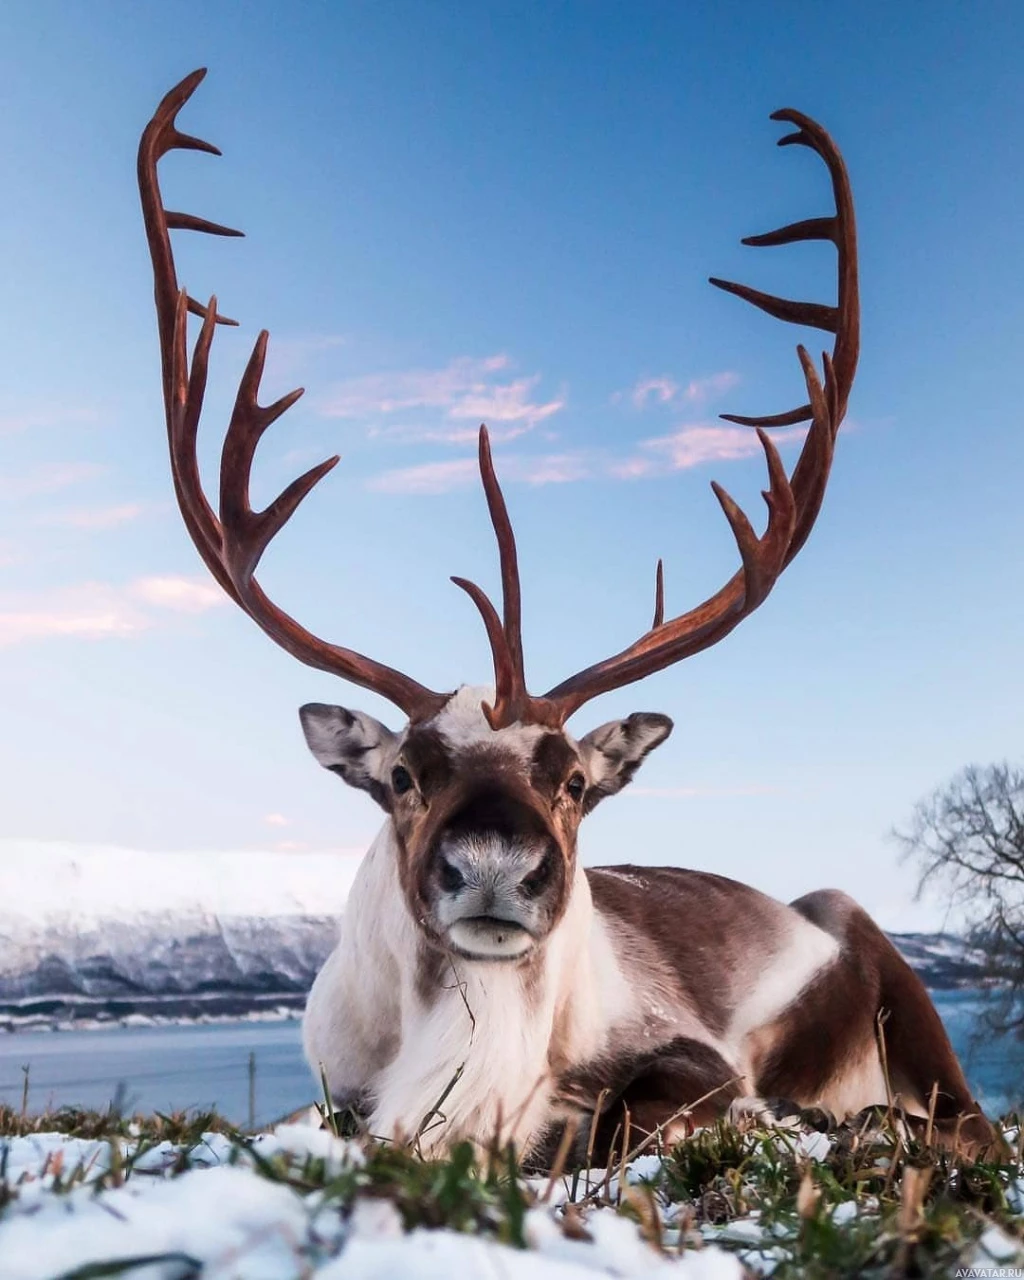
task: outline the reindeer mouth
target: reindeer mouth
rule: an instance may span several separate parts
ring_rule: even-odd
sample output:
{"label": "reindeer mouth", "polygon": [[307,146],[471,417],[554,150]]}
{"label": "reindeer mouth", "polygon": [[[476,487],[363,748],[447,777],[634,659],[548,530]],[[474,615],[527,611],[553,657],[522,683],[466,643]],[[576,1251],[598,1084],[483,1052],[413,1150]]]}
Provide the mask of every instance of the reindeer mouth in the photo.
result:
{"label": "reindeer mouth", "polygon": [[454,951],[465,959],[492,961],[512,960],[520,958],[533,949],[536,940],[521,923],[491,916],[475,916],[460,918],[448,927],[448,937]]}

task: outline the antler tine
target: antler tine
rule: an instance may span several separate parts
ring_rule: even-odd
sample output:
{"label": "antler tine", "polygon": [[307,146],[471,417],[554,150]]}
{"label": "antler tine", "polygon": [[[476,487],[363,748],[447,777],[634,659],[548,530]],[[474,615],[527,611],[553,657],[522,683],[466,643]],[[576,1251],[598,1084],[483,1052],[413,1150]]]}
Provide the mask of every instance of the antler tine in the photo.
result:
{"label": "antler tine", "polygon": [[[788,109],[772,116],[797,124],[798,131],[781,140],[782,144],[800,143],[811,147],[826,160],[832,178],[837,211],[834,217],[807,219],[744,242],[764,245],[785,244],[811,239],[833,239],[839,256],[839,304],[833,308],[777,298],[743,286],[715,279],[711,282],[751,302],[781,319],[814,325],[836,333],[835,351],[824,356],[824,386],[805,348],[797,348],[809,400],[804,407],[771,417],[747,418],[723,415],[731,420],[755,427],[766,457],[770,485],[763,495],[769,511],[766,531],[758,538],[744,512],[719,484],[711,485],[733,532],[741,560],[741,567],[717,593],[685,614],[665,622],[662,564],[658,565],[654,622],[649,630],[625,650],[568,678],[535,703],[545,703],[550,720],[562,722],[592,697],[636,681],[717,643],[765,600],[776,581],[807,540],[820,508],[831,468],[836,435],[844,415],[859,352],[859,314],[856,245],[851,192],[844,162],[828,134],[810,118]],[[812,422],[790,480],[765,428],[808,420]]]}
{"label": "antler tine", "polygon": [[762,493],[770,514],[766,531],[759,539],[744,512],[721,486],[712,481],[712,488],[729,523],[741,557],[741,567],[718,592],[696,608],[668,622],[657,624],[626,650],[575,675],[549,691],[541,700],[558,708],[557,717],[561,723],[596,695],[637,681],[719,642],[766,598],[783,570],[796,519],[796,501],[779,455],[766,432],[757,431],[765,451],[770,477],[769,489]]}
{"label": "antler tine", "polygon": [[492,602],[478,585],[464,578],[453,576],[450,580],[469,595],[481,615],[491,648],[494,667],[496,693],[493,705],[482,702],[480,707],[493,730],[515,721],[522,707],[514,703],[515,673],[514,664],[503,625]]}
{"label": "antler tine", "polygon": [[[778,146],[805,145],[817,153],[828,167],[837,212],[833,215],[802,220],[764,234],[743,238],[744,246],[769,247],[813,240],[829,240],[836,245],[838,260],[838,293],[836,306],[783,299],[740,284],[712,277],[709,283],[747,301],[783,321],[816,327],[837,335],[832,356],[839,375],[838,418],[843,415],[859,356],[859,305],[855,222],[850,181],[841,155],[828,133],[803,113],[788,108],[773,112],[771,119],[797,124],[797,131],[778,139]],[[722,413],[724,420],[747,426],[776,427],[796,424],[813,418],[811,402],[784,413],[756,417]]]}
{"label": "antler tine", "polygon": [[481,424],[478,441],[479,465],[490,516],[498,545],[502,583],[504,630],[516,682],[525,691],[524,661],[521,628],[521,594],[516,543],[506,504],[495,473],[487,428]]}
{"label": "antler tine", "polygon": [[268,544],[319,479],[334,467],[340,459],[337,455],[317,465],[295,481],[262,513],[253,512],[249,498],[249,482],[257,445],[266,429],[301,397],[303,389],[295,389],[269,406],[260,406],[258,397],[266,356],[269,334],[263,329],[258,337],[241,381],[222,451],[220,477],[220,521],[224,538],[223,557],[234,584],[241,595]]}
{"label": "antler tine", "polygon": [[[224,590],[237,601],[237,594],[219,559],[220,541],[213,513],[202,492],[197,466],[189,467],[186,450],[175,447],[174,411],[192,418],[193,437],[205,387],[205,366],[213,331],[206,332],[207,309],[179,289],[169,231],[172,226],[240,237],[241,232],[180,213],[167,213],[163,206],[158,177],[158,161],[173,149],[200,151],[219,156],[219,149],[206,141],[180,132],[175,117],[207,74],[202,68],[188,75],[164,96],[140,139],[137,168],[145,230],[154,272],[154,290],[160,346],[165,408],[175,490],[186,526],[204,561]],[[185,309],[204,318],[204,331],[196,347],[203,347],[197,388],[189,389]],[[219,315],[214,304],[213,323],[234,325],[238,322]],[[183,417],[176,434],[187,427]],[[186,412],[186,400],[192,402],[192,408]]]}
{"label": "antler tine", "polygon": [[664,595],[664,577],[663,560],[659,558],[656,569],[655,608],[651,631],[663,625],[665,604]]}
{"label": "antler tine", "polygon": [[203,490],[198,467],[196,443],[207,379],[209,354],[215,329],[216,299],[212,299],[204,315],[202,327],[196,342],[190,369],[187,351],[188,294],[183,288],[178,295],[170,362],[172,394],[168,412],[169,448],[174,489],[186,526],[204,561],[224,590],[239,604],[239,596],[221,559],[223,544],[221,528]]}
{"label": "antler tine", "polygon": [[837,433],[842,417],[838,402],[838,390],[831,356],[823,352],[826,381],[823,389],[813,362],[805,349],[799,345],[798,351],[813,412],[812,425],[794,471],[791,483],[798,505],[798,518],[783,568],[791,561],[803,546],[809,536],[821,507],[829,478]]}
{"label": "antler tine", "polygon": [[[138,176],[146,232],[153,268],[167,424],[174,488],[184,522],[201,556],[221,586],[272,639],[303,662],[368,687],[392,701],[413,720],[429,717],[443,706],[449,696],[433,692],[402,673],[354,651],[325,642],[301,626],[267,597],[253,575],[265,550],[308,493],[339,462],[337,457],[327,459],[290,483],[263,511],[255,512],[250,505],[249,484],[256,449],[263,434],[303,394],[300,388],[263,407],[257,400],[269,342],[266,330],[260,333],[241,381],[221,454],[219,519],[204,494],[195,450],[207,379],[209,356],[217,323],[235,324],[218,313],[216,297],[204,308],[178,286],[169,230],[183,229],[236,237],[240,232],[189,214],[165,210],[156,171],[160,158],[174,148],[221,154],[215,146],[177,130],[176,116],[205,75],[204,69],[191,74],[165,96],[139,141]],[[203,317],[190,368],[187,345],[187,317],[190,312]]]}
{"label": "antler tine", "polygon": [[487,428],[481,424],[478,439],[478,463],[492,525],[498,545],[502,583],[503,619],[499,619],[493,603],[476,584],[461,578],[452,578],[453,582],[470,595],[482,616],[491,646],[494,666],[496,694],[493,707],[483,703],[484,714],[493,728],[499,728],[527,715],[532,701],[526,689],[521,628],[521,593],[515,537],[504,498],[494,468]]}

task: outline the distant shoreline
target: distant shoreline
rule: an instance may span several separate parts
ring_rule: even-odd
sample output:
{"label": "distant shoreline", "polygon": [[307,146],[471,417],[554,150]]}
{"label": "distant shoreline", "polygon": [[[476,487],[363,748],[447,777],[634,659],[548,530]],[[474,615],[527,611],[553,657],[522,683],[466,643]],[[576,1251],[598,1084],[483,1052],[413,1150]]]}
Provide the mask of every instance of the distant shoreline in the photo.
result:
{"label": "distant shoreline", "polygon": [[142,995],[130,997],[96,997],[74,994],[29,997],[18,1001],[0,1003],[0,1034],[40,1031],[54,1032],[113,1029],[132,1027],[180,1026],[244,1022],[273,1022],[299,1019],[305,1005],[306,992],[264,993],[212,992],[168,995]]}

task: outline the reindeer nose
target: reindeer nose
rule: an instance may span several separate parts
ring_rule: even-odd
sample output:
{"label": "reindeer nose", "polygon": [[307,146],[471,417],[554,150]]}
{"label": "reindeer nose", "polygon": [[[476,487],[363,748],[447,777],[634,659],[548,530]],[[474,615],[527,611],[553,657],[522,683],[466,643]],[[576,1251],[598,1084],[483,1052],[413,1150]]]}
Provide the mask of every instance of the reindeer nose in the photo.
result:
{"label": "reindeer nose", "polygon": [[520,890],[528,897],[537,897],[550,885],[555,874],[556,868],[556,862],[551,850],[547,849],[539,864],[520,881]]}
{"label": "reindeer nose", "polygon": [[442,857],[440,872],[440,881],[442,889],[446,892],[451,893],[457,892],[467,883],[461,869],[446,857]]}

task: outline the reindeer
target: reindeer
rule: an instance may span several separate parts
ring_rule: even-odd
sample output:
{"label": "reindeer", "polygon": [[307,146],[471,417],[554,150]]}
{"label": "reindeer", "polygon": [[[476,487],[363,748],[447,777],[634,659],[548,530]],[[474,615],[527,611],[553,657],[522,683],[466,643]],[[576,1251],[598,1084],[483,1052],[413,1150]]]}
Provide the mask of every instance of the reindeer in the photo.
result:
{"label": "reindeer", "polygon": [[[353,1105],[382,1138],[418,1137],[427,1153],[462,1139],[511,1141],[541,1163],[552,1142],[590,1131],[607,1148],[625,1108],[634,1131],[667,1141],[728,1111],[747,1111],[773,1095],[841,1117],[896,1098],[909,1116],[930,1116],[945,1140],[985,1145],[993,1139],[923,985],[868,915],[841,891],[816,891],[788,905],[722,876],[673,867],[619,866],[583,870],[576,847],[581,822],[599,803],[619,792],[673,728],[667,715],[639,712],[573,737],[565,723],[594,697],[648,676],[717,643],[760,606],[810,535],[822,502],[859,355],[857,241],[850,184],[840,152],[819,124],[790,108],[772,116],[796,127],[779,142],[811,148],[828,166],[836,212],[743,241],[760,247],[826,239],[838,250],[838,305],[790,301],[716,278],[710,281],[778,318],[834,334],[821,379],[805,348],[797,347],[808,403],[775,416],[726,418],[757,430],[769,474],[767,527],[760,536],[724,488],[712,486],[737,543],[741,566],[719,591],[688,612],[666,619],[662,562],[658,562],[653,625],[626,649],[573,675],[538,698],[525,685],[517,547],[484,427],[479,430],[479,467],[501,563],[502,614],[475,582],[454,578],[482,616],[493,657],[494,686],[435,693],[393,667],[315,636],[268,598],[253,576],[263,552],[311,489],[339,460],[331,457],[294,481],[262,512],[249,506],[249,474],[259,438],[302,394],[295,390],[266,408],[257,401],[269,335],[260,333],[239,387],[221,458],[219,511],[214,513],[201,487],[195,445],[215,326],[234,323],[179,289],[169,234],[173,228],[236,236],[232,229],[163,207],[157,164],[170,149],[218,150],[178,131],[175,118],[205,75],[200,69],[167,93],[141,138],[137,170],[153,270],[171,470],[180,513],[201,556],[221,587],[274,641],[302,662],[377,692],[401,710],[407,721],[397,732],[358,710],[313,703],[299,710],[306,741],[319,764],[376,800],[386,817],[357,874],[337,945],[313,984],[304,1018],[305,1053],[338,1104]],[[810,422],[793,476],[788,478],[767,429]],[[185,338],[189,311],[203,319],[190,362]]]}

